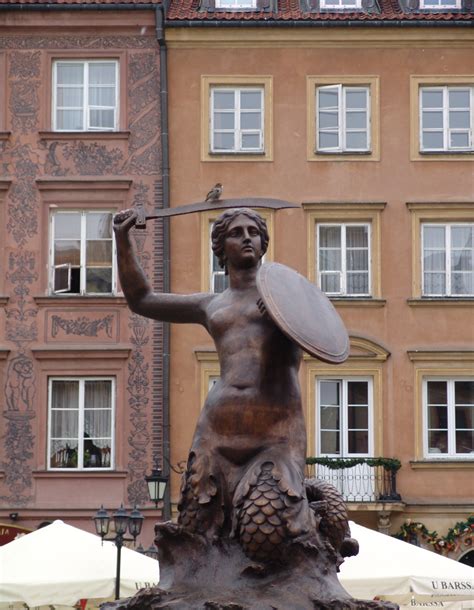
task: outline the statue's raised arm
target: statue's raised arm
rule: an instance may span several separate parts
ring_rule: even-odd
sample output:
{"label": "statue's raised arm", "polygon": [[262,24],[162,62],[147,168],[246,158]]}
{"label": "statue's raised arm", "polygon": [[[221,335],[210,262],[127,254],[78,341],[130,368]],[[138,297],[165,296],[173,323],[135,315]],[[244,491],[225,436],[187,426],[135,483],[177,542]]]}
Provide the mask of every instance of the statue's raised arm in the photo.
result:
{"label": "statue's raised arm", "polygon": [[130,237],[130,231],[135,225],[137,214],[136,210],[129,209],[115,215],[113,224],[116,240],[118,271],[121,285],[129,307],[133,312],[146,317],[166,322],[196,323],[207,326],[206,315],[206,305],[214,298],[212,294],[201,293],[186,295],[153,292],[152,288],[141,267],[134,250]]}

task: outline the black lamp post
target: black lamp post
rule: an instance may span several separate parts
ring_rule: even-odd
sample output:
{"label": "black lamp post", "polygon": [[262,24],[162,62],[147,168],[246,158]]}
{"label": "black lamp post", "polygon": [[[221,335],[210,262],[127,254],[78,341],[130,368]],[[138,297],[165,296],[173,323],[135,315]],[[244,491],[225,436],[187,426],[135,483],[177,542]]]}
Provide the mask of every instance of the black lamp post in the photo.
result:
{"label": "black lamp post", "polygon": [[[102,541],[105,540],[114,542],[117,549],[116,580],[115,585],[115,599],[120,599],[121,551],[124,541],[131,541],[135,542],[141,531],[144,517],[140,511],[135,507],[130,514],[124,508],[122,504],[112,515],[114,521],[115,531],[115,536],[112,538],[106,538],[109,530],[110,517],[106,510],[102,505],[93,518],[94,520],[97,534],[101,537]],[[124,537],[128,530],[132,538]]]}
{"label": "black lamp post", "polygon": [[155,504],[155,508],[157,508],[159,503],[163,501],[168,481],[168,477],[163,474],[160,468],[153,468],[151,475],[145,476],[145,480],[147,484],[148,488],[149,495],[151,500]]}

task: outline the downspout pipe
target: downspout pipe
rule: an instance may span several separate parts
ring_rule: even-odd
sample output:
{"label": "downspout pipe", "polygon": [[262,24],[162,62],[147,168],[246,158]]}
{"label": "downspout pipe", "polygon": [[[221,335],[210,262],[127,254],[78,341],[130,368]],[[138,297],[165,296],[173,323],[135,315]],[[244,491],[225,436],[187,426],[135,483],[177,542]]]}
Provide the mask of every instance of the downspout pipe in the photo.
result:
{"label": "downspout pipe", "polygon": [[[165,38],[165,21],[166,5],[160,5],[155,7],[156,38],[159,45],[160,67],[161,145],[161,156],[162,198],[163,208],[168,208],[170,204],[169,161],[168,97],[167,54],[167,48]],[[170,474],[170,405],[169,395],[170,383],[170,323],[163,323],[163,424],[163,457],[162,470],[169,478]],[[163,292],[170,292],[170,255],[169,218],[163,218]],[[171,505],[170,486],[168,483],[164,503],[163,516],[165,520],[171,519]]]}

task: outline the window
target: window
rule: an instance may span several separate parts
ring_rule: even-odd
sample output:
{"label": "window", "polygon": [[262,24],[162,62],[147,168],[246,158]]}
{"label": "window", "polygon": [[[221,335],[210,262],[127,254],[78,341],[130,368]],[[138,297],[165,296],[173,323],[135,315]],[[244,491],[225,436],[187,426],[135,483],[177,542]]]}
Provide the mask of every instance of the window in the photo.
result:
{"label": "window", "polygon": [[368,456],[372,454],[371,424],[372,412],[371,383],[369,379],[322,379],[318,380],[318,405],[319,455],[347,457],[362,456]]}
{"label": "window", "polygon": [[420,0],[420,9],[461,9],[461,0]]}
{"label": "window", "polygon": [[212,87],[211,92],[211,132],[210,136],[211,146],[211,152],[218,153],[264,152],[264,134],[263,130],[264,120],[264,95],[262,87],[244,88]]}
{"label": "window", "polygon": [[425,438],[425,455],[430,458],[455,457],[468,456],[472,458],[474,454],[474,379],[425,379],[424,386]]}
{"label": "window", "polygon": [[430,223],[423,223],[422,228],[422,240],[423,296],[474,296],[474,268],[473,264],[474,252],[474,223],[454,223],[450,224]]}
{"label": "window", "polygon": [[342,76],[307,76],[307,107],[308,141],[307,148],[308,160],[323,161],[380,160],[379,115],[379,78],[375,76]]}
{"label": "window", "polygon": [[317,100],[317,151],[322,152],[365,152],[370,151],[370,91],[368,87],[350,87],[339,85],[330,85],[316,88]]}
{"label": "window", "polygon": [[445,86],[441,87],[420,87],[420,151],[425,152],[448,151],[468,151],[473,150],[474,87],[462,86]]}
{"label": "window", "polygon": [[254,9],[258,6],[256,0],[215,0],[215,8],[224,10],[229,9],[233,10],[236,9]]}
{"label": "window", "polygon": [[354,9],[361,9],[362,4],[361,0],[321,0],[320,5],[321,9],[337,9],[341,10]]}
{"label": "window", "polygon": [[230,155],[233,161],[243,162],[254,161],[271,161],[273,152],[272,127],[272,76],[223,76],[201,76],[201,161],[228,161]]}
{"label": "window", "polygon": [[370,229],[368,224],[321,224],[317,224],[318,264],[318,283],[324,292],[331,295],[365,296],[370,294]]}
{"label": "window", "polygon": [[53,71],[53,130],[58,131],[112,131],[118,129],[118,62],[113,60],[92,60],[88,61],[68,60],[59,60],[54,62]]}
{"label": "window", "polygon": [[115,283],[113,259],[112,212],[104,211],[58,211],[52,217],[51,276],[51,291],[56,294],[61,293],[76,294],[109,294],[113,292]]}
{"label": "window", "polygon": [[114,464],[113,453],[114,406],[114,384],[112,378],[89,378],[49,378],[48,469],[70,469],[74,470],[93,469],[110,469]]}
{"label": "window", "polygon": [[210,272],[210,291],[214,293],[222,293],[229,285],[229,279],[225,272],[225,269],[221,267],[217,257],[212,250],[211,236],[213,225],[212,221],[209,224],[209,244],[210,252],[209,250]]}

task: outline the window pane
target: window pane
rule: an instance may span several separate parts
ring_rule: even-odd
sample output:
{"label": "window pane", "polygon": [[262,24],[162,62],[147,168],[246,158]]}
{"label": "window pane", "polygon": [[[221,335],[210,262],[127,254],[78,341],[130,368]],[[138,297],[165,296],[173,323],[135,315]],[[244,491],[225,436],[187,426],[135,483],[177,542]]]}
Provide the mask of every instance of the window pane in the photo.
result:
{"label": "window pane", "polygon": [[368,408],[365,406],[359,406],[355,407],[353,406],[348,408],[348,427],[351,429],[368,429]]}
{"label": "window pane", "polygon": [[107,380],[89,380],[85,382],[84,405],[86,409],[111,409],[111,394],[112,388],[111,381]]}
{"label": "window pane", "polygon": [[245,112],[241,114],[241,129],[250,129],[255,130],[261,128],[261,113],[257,112]]}
{"label": "window pane", "polygon": [[445,249],[445,230],[444,226],[440,225],[441,226],[424,226],[423,230],[424,246],[426,248],[430,248]]}
{"label": "window pane", "polygon": [[229,285],[229,279],[227,275],[226,276],[223,271],[222,273],[215,273],[213,276],[213,293],[220,293],[227,289]]}
{"label": "window pane", "polygon": [[454,271],[469,271],[473,269],[473,250],[453,250],[451,254],[451,269]]}
{"label": "window pane", "polygon": [[340,405],[340,383],[336,381],[325,381],[320,383],[320,404],[325,405]]}
{"label": "window pane", "polygon": [[115,62],[94,62],[89,64],[89,83],[93,85],[99,84],[100,85],[115,85],[116,75],[116,66]]}
{"label": "window pane", "polygon": [[365,381],[356,382],[352,381],[347,383],[348,393],[348,405],[368,405],[368,383]]}
{"label": "window pane", "polygon": [[440,90],[422,89],[422,104],[423,108],[443,108],[443,92]]}
{"label": "window pane", "polygon": [[340,422],[339,418],[340,416],[339,407],[332,407],[322,406],[320,413],[320,425],[322,430],[339,430],[340,426]]}
{"label": "window pane", "polygon": [[369,286],[368,273],[354,273],[350,272],[352,273],[348,273],[347,280],[347,293],[352,295],[365,294],[369,294]]}
{"label": "window pane", "polygon": [[93,106],[104,106],[115,107],[115,87],[89,87],[89,104]]}
{"label": "window pane", "polygon": [[469,129],[470,123],[470,111],[451,111],[449,114],[449,127],[453,129],[460,128]]}
{"label": "window pane", "polygon": [[107,268],[103,269],[99,268],[86,269],[86,292],[91,293],[112,293],[112,268]]}
{"label": "window pane", "polygon": [[321,431],[321,454],[340,454],[339,432],[325,431]]}
{"label": "window pane", "polygon": [[80,213],[57,213],[54,217],[54,227],[55,237],[57,238],[80,239],[81,229],[81,217]]}
{"label": "window pane", "polygon": [[111,443],[110,439],[104,440],[89,439],[85,438],[84,441],[84,468],[102,468],[111,466],[110,455],[111,457],[111,448],[110,450]]}
{"label": "window pane", "polygon": [[112,237],[112,213],[87,213],[86,218],[86,233],[87,239],[107,239]]}
{"label": "window pane", "polygon": [[329,111],[320,111],[318,120],[320,128],[338,128],[339,124],[339,116],[337,112]]}
{"label": "window pane", "polygon": [[66,63],[62,62],[57,64],[57,85],[66,84],[83,84],[84,74],[84,67],[82,63]]}
{"label": "window pane", "polygon": [[350,129],[367,129],[367,114],[365,111],[359,112],[352,111],[346,113],[346,127]]}
{"label": "window pane", "polygon": [[455,412],[455,424],[457,429],[474,429],[474,406],[462,406],[460,407],[456,407]]}
{"label": "window pane", "polygon": [[327,148],[339,148],[339,137],[337,133],[319,132],[319,147],[324,149]]}
{"label": "window pane", "polygon": [[430,381],[427,383],[428,397],[428,404],[435,405],[435,404],[442,405],[447,405],[447,381]]}
{"label": "window pane", "polygon": [[428,112],[423,112],[423,128],[426,129],[434,128],[443,129],[443,115],[442,111],[432,111]]}
{"label": "window pane", "polygon": [[328,293],[341,293],[340,274],[333,274],[324,273],[321,277],[321,291]]}
{"label": "window pane", "polygon": [[318,89],[318,102],[319,108],[331,108],[338,107],[338,90],[324,90]]}
{"label": "window pane", "polygon": [[466,148],[470,146],[469,139],[469,133],[467,132],[459,133],[450,133],[450,146],[457,148]]}
{"label": "window pane", "polygon": [[367,132],[351,132],[346,134],[346,149],[367,149],[368,145],[367,138]]}
{"label": "window pane", "polygon": [[474,431],[472,430],[470,431],[456,431],[456,453],[460,454],[463,453],[474,453]]}
{"label": "window pane", "polygon": [[84,128],[83,114],[82,110],[58,110],[56,114],[57,120],[57,129],[64,130],[76,131],[83,130]]}
{"label": "window pane", "polygon": [[368,431],[348,431],[348,449],[349,453],[354,454],[368,454]]}
{"label": "window pane", "polygon": [[424,131],[422,138],[422,145],[424,149],[443,149],[444,145],[443,132],[428,132]]}
{"label": "window pane", "polygon": [[57,94],[57,107],[66,107],[83,108],[83,87],[70,87],[66,88],[62,87],[58,87]]}
{"label": "window pane", "polygon": [[432,295],[442,295],[446,294],[446,277],[444,273],[424,273],[424,293]]}
{"label": "window pane", "polygon": [[429,431],[428,434],[428,449],[429,453],[439,453],[446,454],[448,451],[448,435],[447,431]]}
{"label": "window pane", "polygon": [[78,445],[76,440],[76,442],[60,440],[51,441],[51,453],[50,468],[78,468],[78,451],[77,453]]}
{"label": "window pane", "polygon": [[455,381],[455,401],[456,405],[474,405],[474,381]]}
{"label": "window pane", "polygon": [[214,133],[213,140],[213,146],[214,150],[234,150],[234,133]]}
{"label": "window pane", "polygon": [[453,273],[451,279],[451,291],[453,295],[472,295],[474,292],[474,272],[464,272],[462,273]]}
{"label": "window pane", "polygon": [[450,90],[448,93],[449,101],[449,105],[450,109],[457,108],[469,108],[470,102],[470,94],[468,89],[464,90]]}
{"label": "window pane", "polygon": [[227,112],[214,112],[214,129],[235,129],[235,114]]}
{"label": "window pane", "polygon": [[337,271],[341,270],[341,250],[326,249],[320,251],[320,258],[319,256],[320,264],[320,270],[331,271]]}
{"label": "window pane", "polygon": [[472,248],[473,244],[474,225],[469,226],[455,226],[451,227],[451,241],[452,247]]}
{"label": "window pane", "polygon": [[113,109],[90,109],[90,127],[95,128],[113,129],[114,125],[115,113]]}
{"label": "window pane", "polygon": [[78,435],[78,410],[64,409],[54,410],[51,413],[51,438],[72,439],[77,439]]}
{"label": "window pane", "polygon": [[75,266],[80,265],[80,241],[66,240],[55,241],[54,263],[55,265],[66,264],[68,263]]}
{"label": "window pane", "polygon": [[368,226],[358,226],[354,227],[348,226],[346,229],[346,244],[348,248],[357,247],[368,247]]}
{"label": "window pane", "polygon": [[213,91],[214,109],[234,109],[234,91],[230,90],[226,91]]}
{"label": "window pane", "polygon": [[363,271],[368,270],[368,250],[348,250],[346,253],[346,259],[347,269],[350,271]]}
{"label": "window pane", "polygon": [[352,90],[348,87],[346,90],[346,108],[352,109],[355,108],[367,108],[367,98],[368,92],[361,90]]}
{"label": "window pane", "polygon": [[52,392],[51,405],[53,409],[79,409],[79,385],[77,381],[69,380],[54,380],[52,383]]}
{"label": "window pane", "polygon": [[99,266],[105,266],[112,265],[112,240],[107,241],[88,241],[86,248],[86,258],[88,267]]}
{"label": "window pane", "polygon": [[54,272],[54,284],[53,291],[64,291],[66,292],[70,290],[70,285],[71,271],[68,265],[68,267],[56,268]]}
{"label": "window pane", "polygon": [[241,91],[240,103],[241,109],[261,109],[261,103],[262,97],[261,92],[257,91]]}
{"label": "window pane", "polygon": [[333,226],[329,227],[321,226],[319,228],[319,235],[320,247],[341,247],[341,226]]}
{"label": "window pane", "polygon": [[425,251],[424,258],[424,269],[427,271],[444,271],[446,266],[446,259],[444,251]]}
{"label": "window pane", "polygon": [[112,415],[110,409],[106,410],[93,409],[95,410],[86,409],[84,415],[84,429],[85,437],[96,438],[109,438],[111,435],[111,423]]}
{"label": "window pane", "polygon": [[261,145],[260,142],[260,135],[258,134],[242,134],[242,148],[245,149],[259,149]]}
{"label": "window pane", "polygon": [[447,429],[448,425],[448,416],[447,407],[443,406],[428,406],[428,429]]}

